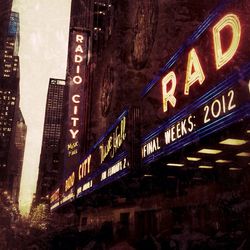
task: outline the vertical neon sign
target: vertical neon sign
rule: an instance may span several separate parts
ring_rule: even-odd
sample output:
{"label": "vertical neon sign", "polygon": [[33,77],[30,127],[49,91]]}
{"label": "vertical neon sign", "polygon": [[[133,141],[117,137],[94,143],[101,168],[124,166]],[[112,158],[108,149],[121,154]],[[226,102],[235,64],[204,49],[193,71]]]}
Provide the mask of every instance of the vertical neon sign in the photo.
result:
{"label": "vertical neon sign", "polygon": [[66,82],[68,87],[67,118],[66,134],[65,157],[64,165],[65,171],[66,176],[72,168],[77,165],[80,152],[81,154],[81,142],[83,135],[83,127],[86,120],[86,114],[84,114],[84,106],[86,105],[84,102],[85,98],[83,97],[86,95],[84,92],[86,81],[86,72],[88,56],[88,33],[79,28],[72,28],[70,31],[70,33],[67,74]]}

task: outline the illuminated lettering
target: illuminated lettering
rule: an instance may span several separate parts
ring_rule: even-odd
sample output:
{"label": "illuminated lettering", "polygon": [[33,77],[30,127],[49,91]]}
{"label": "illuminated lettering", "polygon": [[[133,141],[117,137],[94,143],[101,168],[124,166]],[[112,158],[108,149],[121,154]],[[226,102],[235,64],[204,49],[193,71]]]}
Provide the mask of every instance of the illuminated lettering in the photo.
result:
{"label": "illuminated lettering", "polygon": [[187,134],[193,131],[195,124],[194,125],[193,118],[195,118],[191,115],[176,124],[175,124],[168,129],[164,132],[165,142],[165,144],[169,144],[177,139],[178,139]]}
{"label": "illuminated lettering", "polygon": [[[216,67],[217,71],[219,69],[229,61],[230,61],[236,52],[239,45],[241,34],[241,28],[239,19],[236,15],[232,14],[229,14],[225,16],[213,27],[213,34],[214,48]],[[231,42],[228,48],[224,52],[222,51],[221,36],[221,31],[226,27],[230,27],[230,28],[232,32],[232,37]]]}
{"label": "illuminated lettering", "polygon": [[159,138],[157,137],[155,138],[143,146],[142,151],[142,156],[143,158],[147,156],[160,149],[159,140]]}
{"label": "illuminated lettering", "polygon": [[[80,103],[80,99],[79,101],[80,95],[77,94],[72,96],[72,101],[75,103]],[[77,98],[79,99],[76,99]]]}
{"label": "illuminated lettering", "polygon": [[78,45],[75,50],[76,53],[79,52],[83,53],[83,50],[81,45]]}
{"label": "illuminated lettering", "polygon": [[69,130],[72,136],[72,139],[76,139],[76,135],[78,134],[79,130],[73,130],[71,129]]}
{"label": "illuminated lettering", "polygon": [[82,77],[80,76],[74,76],[73,78],[73,82],[76,84],[81,84],[82,82]]}
{"label": "illuminated lettering", "polygon": [[123,117],[123,118],[120,123],[119,126],[117,126],[112,134],[109,138],[106,144],[104,144],[104,143],[99,146],[101,159],[101,164],[105,159],[110,153],[110,157],[113,158],[116,152],[121,146],[126,137],[126,131],[125,133],[126,127],[126,117]]}
{"label": "illuminated lettering", "polygon": [[66,192],[71,188],[73,187],[75,180],[75,173],[73,172],[68,178],[65,182],[65,192]]}
{"label": "illuminated lettering", "polygon": [[[171,107],[175,107],[176,103],[176,99],[174,95],[176,87],[176,76],[174,72],[172,71],[171,70],[162,80],[162,85],[163,103],[163,110],[165,113],[168,109],[168,102],[173,106]],[[169,83],[171,83],[171,87],[169,91],[167,90],[169,87]]]}
{"label": "illuminated lettering", "polygon": [[187,67],[185,84],[184,93],[185,95],[189,95],[189,91],[190,87],[191,86],[196,82],[198,81],[200,85],[204,82],[205,78],[205,76],[204,74],[196,52],[194,48],[189,52],[188,57]]}
{"label": "illuminated lettering", "polygon": [[73,122],[73,127],[77,126],[77,121],[80,119],[76,117],[71,117],[71,119]]}
{"label": "illuminated lettering", "polygon": [[88,174],[90,173],[90,167],[91,159],[91,155],[90,155],[81,163],[83,164],[80,164],[78,171],[78,179],[80,180]]}
{"label": "illuminated lettering", "polygon": [[75,55],[75,63],[79,63],[83,61],[83,57],[79,55]]}
{"label": "illuminated lettering", "polygon": [[83,35],[77,34],[76,37],[76,42],[79,43],[77,42],[82,43],[83,43],[84,38]]}
{"label": "illuminated lettering", "polygon": [[[83,78],[81,74],[80,75],[84,59],[84,45],[81,44],[84,43],[84,36],[81,34],[75,34],[75,42],[74,52],[75,52],[73,56],[72,62],[74,70],[74,75],[71,76],[72,82],[71,84],[75,85],[79,85],[83,83]],[[80,107],[79,105],[81,101],[81,95],[79,94],[79,90],[75,90],[73,94],[73,91],[70,92],[71,96],[69,96],[69,100],[71,100],[73,104],[70,111],[71,117],[68,118],[72,121],[71,126],[75,128],[79,126],[79,122],[80,118],[79,117]],[[70,135],[71,139],[77,139],[77,137],[79,133],[79,129],[75,129],[69,128]],[[69,152],[69,156],[71,156],[75,154],[77,154],[78,150],[76,148],[76,150]],[[73,90],[75,89],[72,86]],[[74,117],[71,116],[74,115]]]}

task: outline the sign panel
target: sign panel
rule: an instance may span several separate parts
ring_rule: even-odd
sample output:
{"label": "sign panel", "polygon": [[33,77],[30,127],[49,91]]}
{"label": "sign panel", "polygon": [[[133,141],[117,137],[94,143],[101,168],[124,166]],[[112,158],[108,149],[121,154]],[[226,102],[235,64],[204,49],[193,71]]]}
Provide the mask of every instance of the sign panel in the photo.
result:
{"label": "sign panel", "polygon": [[88,33],[78,28],[72,28],[70,31],[69,49],[68,56],[68,62],[67,75],[66,82],[68,90],[68,101],[67,105],[68,109],[67,124],[65,134],[66,132],[65,159],[64,163],[65,173],[65,177],[69,174],[74,166],[78,164],[79,160],[79,156],[81,152],[81,141],[83,134],[83,127],[86,120],[86,115],[84,112],[85,103],[84,92],[86,81],[85,77],[88,57]]}
{"label": "sign panel", "polygon": [[76,194],[78,198],[83,195],[93,191],[125,175],[129,172],[130,160],[129,156],[128,131],[128,112],[126,109],[120,116],[112,126],[108,130],[98,141],[84,158],[83,160],[76,170],[77,176]]}
{"label": "sign panel", "polygon": [[[143,130],[144,137],[142,141],[141,152],[144,164],[148,164],[156,160],[160,157],[171,153],[192,142],[194,138],[201,138],[210,134],[228,125],[249,114],[249,99],[250,51],[248,47],[250,30],[249,9],[243,6],[247,6],[247,1],[243,0],[241,1],[223,1],[219,7],[200,25],[196,31],[168,62],[157,77],[147,85],[143,92],[144,119]],[[150,121],[148,121],[148,111],[155,109],[155,115],[150,117]],[[153,108],[150,102],[153,97],[155,101]]]}

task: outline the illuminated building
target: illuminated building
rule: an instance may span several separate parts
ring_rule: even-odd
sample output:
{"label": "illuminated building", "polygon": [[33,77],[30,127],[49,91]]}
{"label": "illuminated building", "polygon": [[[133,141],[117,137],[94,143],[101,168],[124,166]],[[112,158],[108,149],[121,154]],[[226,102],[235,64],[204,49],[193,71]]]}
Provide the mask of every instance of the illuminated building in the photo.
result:
{"label": "illuminated building", "polygon": [[[148,235],[174,234],[175,230],[185,231],[186,225],[195,231],[209,233],[211,228],[216,231],[230,231],[232,225],[239,230],[243,217],[234,209],[240,207],[249,219],[249,205],[245,210],[242,205],[245,199],[249,199],[250,182],[249,161],[249,111],[250,94],[249,89],[250,64],[248,46],[250,27],[248,20],[249,4],[247,0],[235,1],[168,1],[148,1],[126,2],[127,6],[121,1],[113,1],[115,24],[111,35],[99,53],[92,40],[92,55],[98,57],[89,59],[92,66],[90,128],[87,134],[90,138],[90,145],[86,153],[82,153],[78,164],[72,167],[63,180],[56,186],[51,194],[51,210],[59,214],[66,225],[83,232],[90,229],[97,230],[108,224],[121,239],[142,240]],[[68,215],[69,220],[64,219],[64,213]],[[139,116],[140,124],[134,122]],[[230,214],[226,206],[230,203]],[[131,108],[139,106],[141,110]],[[134,118],[131,123],[130,114]],[[137,127],[140,133],[135,133]],[[248,228],[243,226],[246,233]],[[133,144],[132,139],[138,142]]]}
{"label": "illuminated building", "polygon": [[41,202],[45,202],[47,194],[52,191],[53,188],[60,178],[62,169],[59,164],[60,154],[60,146],[62,134],[63,119],[64,113],[63,106],[65,91],[65,80],[50,78],[48,89],[46,107],[44,124],[42,144],[39,167],[39,172],[37,184],[36,199],[36,204],[39,204]]}
{"label": "illuminated building", "polygon": [[[0,100],[1,104],[0,123],[0,167],[1,177],[0,184],[1,188],[6,189],[12,193],[14,182],[17,181],[13,178],[12,171],[18,174],[18,166],[19,165],[15,166],[17,169],[12,169],[10,164],[12,151],[15,141],[16,126],[20,116],[19,105],[19,60],[18,56],[19,42],[19,14],[15,12],[12,12],[10,17],[9,24],[8,28],[4,46],[4,53],[2,59],[2,67],[0,73]],[[18,195],[15,195],[15,200],[18,201]]]}
{"label": "illuminated building", "polygon": [[7,34],[8,28],[11,12],[12,2],[14,1],[10,0],[1,0],[0,3],[0,49],[1,55],[3,50],[5,41]]}
{"label": "illuminated building", "polygon": [[19,59],[18,55],[20,35],[19,26],[19,14],[15,12],[11,12],[10,21],[4,49],[3,58],[3,64],[2,73],[1,73],[3,78],[16,78],[20,76],[18,76],[19,64]]}

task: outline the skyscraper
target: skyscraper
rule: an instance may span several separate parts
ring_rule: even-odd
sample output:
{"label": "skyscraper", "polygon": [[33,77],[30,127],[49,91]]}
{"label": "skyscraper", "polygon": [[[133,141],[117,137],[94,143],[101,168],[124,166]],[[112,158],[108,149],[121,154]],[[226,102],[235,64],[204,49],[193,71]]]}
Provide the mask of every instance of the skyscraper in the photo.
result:
{"label": "skyscraper", "polygon": [[12,0],[0,0],[0,51],[2,52],[4,47],[4,43],[6,38],[8,26],[9,25],[10,13],[11,15]]}
{"label": "skyscraper", "polygon": [[15,135],[16,123],[18,119],[19,105],[19,60],[18,56],[19,38],[19,14],[15,12],[12,12],[10,18],[6,40],[5,38],[4,54],[1,61],[2,62],[0,74],[0,187],[8,190],[11,192],[13,184],[9,178],[10,168],[9,162],[11,157],[11,145],[15,140]]}
{"label": "skyscraper", "polygon": [[26,139],[27,127],[21,111],[19,107],[16,115],[15,130],[15,132],[12,138],[10,150],[9,165],[9,172],[8,177],[10,189],[11,194],[13,202],[18,205],[19,194],[20,188],[21,175],[22,171],[24,152]]}
{"label": "skyscraper", "polygon": [[41,152],[40,156],[39,171],[36,194],[36,204],[46,201],[46,197],[52,190],[54,186],[60,177],[61,169],[59,164],[60,154],[60,147],[62,132],[63,118],[64,112],[63,105],[65,90],[65,80],[51,78],[49,82],[45,115],[43,135]]}

